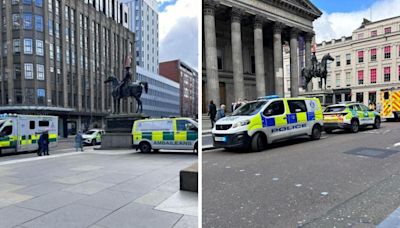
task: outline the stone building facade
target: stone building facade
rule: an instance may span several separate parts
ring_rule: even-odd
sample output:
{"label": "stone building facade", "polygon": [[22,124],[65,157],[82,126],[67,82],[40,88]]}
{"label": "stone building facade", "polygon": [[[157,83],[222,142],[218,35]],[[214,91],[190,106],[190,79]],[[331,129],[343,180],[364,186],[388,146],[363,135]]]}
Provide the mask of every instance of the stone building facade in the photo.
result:
{"label": "stone building facade", "polygon": [[[135,35],[123,26],[124,21],[117,17],[118,8],[105,7],[97,9],[99,1],[77,0],[62,1],[58,0],[18,0],[8,1],[2,0],[0,4],[0,32],[1,55],[0,62],[0,112],[58,115],[60,122],[59,133],[64,136],[77,130],[103,126],[104,117],[111,112],[112,103],[110,86],[103,83],[108,75],[116,75],[120,80],[124,77],[124,63],[127,56],[132,56],[134,64],[134,47]],[[123,102],[122,109],[125,113],[132,112],[134,107],[133,100]],[[130,71],[135,74],[135,66]]]}
{"label": "stone building facade", "polygon": [[[337,103],[343,101],[356,101],[361,102],[367,105],[371,103],[375,104],[380,102],[380,90],[400,86],[400,16],[373,22],[364,19],[360,27],[352,32],[352,36],[324,41],[318,44],[316,55],[320,62],[323,55],[329,53],[335,60],[328,65],[327,90],[330,94],[326,95],[327,103]],[[324,86],[319,80],[313,79],[313,92],[321,91]]]}
{"label": "stone building facade", "polygon": [[[305,56],[311,57],[311,40],[314,34],[312,22],[322,14],[309,0],[284,1],[236,0],[204,0],[203,5],[203,64],[202,68],[203,78],[203,112],[207,112],[206,105],[211,98],[218,105],[223,103],[229,105],[240,98],[251,99],[269,94],[284,95],[283,58],[282,44],[286,41],[290,46],[291,96],[297,96],[299,92],[299,63],[298,54],[299,36],[305,40]],[[306,58],[305,64],[310,64],[310,58]]]}

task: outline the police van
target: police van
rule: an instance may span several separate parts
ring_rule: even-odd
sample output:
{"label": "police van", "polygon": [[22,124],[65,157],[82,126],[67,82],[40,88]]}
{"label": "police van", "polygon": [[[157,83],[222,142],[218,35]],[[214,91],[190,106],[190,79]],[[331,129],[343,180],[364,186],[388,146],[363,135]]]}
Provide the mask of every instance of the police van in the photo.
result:
{"label": "police van", "polygon": [[58,133],[58,116],[45,116],[10,114],[0,114],[0,153],[5,152],[13,152],[36,151],[38,150],[38,141],[40,136],[43,132],[47,131],[49,135],[49,146],[52,147],[57,146],[58,140],[57,141]]}
{"label": "police van", "polygon": [[142,152],[159,151],[160,149],[171,150],[192,150],[197,153],[198,147],[198,126],[197,122],[189,118],[163,118],[159,119],[150,119],[136,120],[132,128],[133,142],[134,147]]}
{"label": "police van", "polygon": [[280,140],[303,135],[307,135],[314,139],[319,139],[321,135],[323,124],[323,111],[320,102],[318,98],[281,98],[274,95],[260,98],[255,101],[249,102],[234,111],[231,115],[218,120],[212,130],[214,147],[221,148],[249,148],[255,151],[259,151],[265,148],[267,144]]}

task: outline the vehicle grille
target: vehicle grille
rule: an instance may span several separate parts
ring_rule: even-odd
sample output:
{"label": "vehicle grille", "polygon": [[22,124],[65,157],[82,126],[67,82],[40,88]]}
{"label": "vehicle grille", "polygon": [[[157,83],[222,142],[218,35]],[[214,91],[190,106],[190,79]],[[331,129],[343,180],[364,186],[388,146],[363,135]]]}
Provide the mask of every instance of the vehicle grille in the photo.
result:
{"label": "vehicle grille", "polygon": [[224,125],[216,125],[216,130],[227,130],[231,128],[232,124],[228,124]]}

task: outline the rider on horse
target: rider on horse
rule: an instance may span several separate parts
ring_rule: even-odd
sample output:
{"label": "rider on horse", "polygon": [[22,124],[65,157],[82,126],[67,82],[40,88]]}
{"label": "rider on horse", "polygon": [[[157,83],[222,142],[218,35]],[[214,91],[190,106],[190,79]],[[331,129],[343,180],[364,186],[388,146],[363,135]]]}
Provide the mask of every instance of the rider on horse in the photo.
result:
{"label": "rider on horse", "polygon": [[314,75],[312,76],[315,77],[316,77],[316,73],[318,69],[317,70],[318,66],[318,62],[317,58],[315,54],[315,51],[312,55],[311,60],[311,67],[313,68],[311,68]]}
{"label": "rider on horse", "polygon": [[131,84],[132,79],[132,75],[129,71],[129,68],[126,68],[126,70],[125,75],[123,79],[117,88],[118,93],[122,98],[123,96],[124,90],[127,86]]}

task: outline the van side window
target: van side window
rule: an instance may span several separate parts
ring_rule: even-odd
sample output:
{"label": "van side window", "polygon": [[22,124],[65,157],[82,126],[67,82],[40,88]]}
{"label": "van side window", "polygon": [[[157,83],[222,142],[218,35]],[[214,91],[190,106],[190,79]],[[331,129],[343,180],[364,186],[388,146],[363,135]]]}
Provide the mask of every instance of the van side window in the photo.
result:
{"label": "van side window", "polygon": [[285,110],[284,106],[283,101],[276,101],[274,102],[273,102],[264,110],[263,115],[266,116],[271,116],[280,115],[284,114]]}
{"label": "van side window", "polygon": [[291,113],[294,113],[307,112],[307,108],[304,100],[288,100],[288,105]]}
{"label": "van side window", "polygon": [[48,127],[49,125],[49,121],[39,121],[39,127]]}
{"label": "van side window", "polygon": [[186,129],[186,124],[190,123],[189,122],[185,120],[176,120],[176,125],[177,131],[185,131],[189,129]]}
{"label": "van side window", "polygon": [[29,128],[31,129],[35,129],[35,121],[30,121],[29,124]]}
{"label": "van side window", "polygon": [[5,136],[13,134],[12,133],[12,126],[6,126],[6,128],[5,126],[0,134],[1,136]]}
{"label": "van side window", "polygon": [[384,99],[389,99],[389,92],[387,90],[384,94]]}

